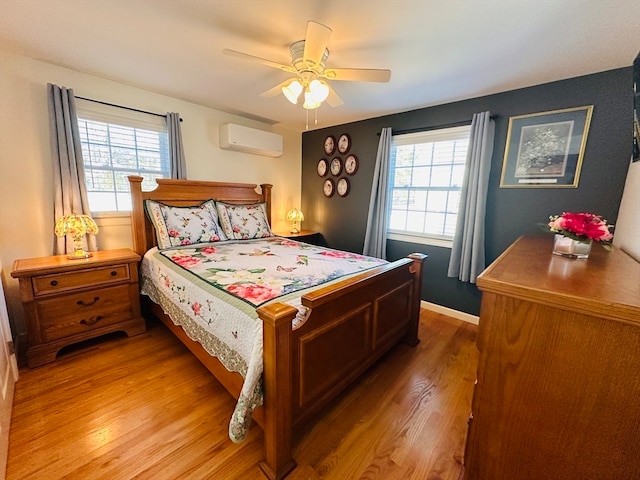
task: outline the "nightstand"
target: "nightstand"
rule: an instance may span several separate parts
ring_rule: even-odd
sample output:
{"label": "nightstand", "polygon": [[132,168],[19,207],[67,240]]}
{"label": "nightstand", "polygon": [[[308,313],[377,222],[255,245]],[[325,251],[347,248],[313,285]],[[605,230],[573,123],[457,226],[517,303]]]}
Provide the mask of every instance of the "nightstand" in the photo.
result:
{"label": "nightstand", "polygon": [[71,260],[65,255],[15,260],[11,275],[19,280],[20,294],[25,313],[28,331],[27,350],[27,361],[30,368],[54,361],[59,350],[68,345],[115,331],[124,331],[129,336],[145,333],[146,327],[140,309],[138,278],[138,264],[141,256],[128,249],[93,252],[93,256],[87,259]]}
{"label": "nightstand", "polygon": [[297,233],[285,232],[272,232],[277,236],[283,237],[319,246],[327,246],[324,238],[320,232],[309,230],[301,230]]}

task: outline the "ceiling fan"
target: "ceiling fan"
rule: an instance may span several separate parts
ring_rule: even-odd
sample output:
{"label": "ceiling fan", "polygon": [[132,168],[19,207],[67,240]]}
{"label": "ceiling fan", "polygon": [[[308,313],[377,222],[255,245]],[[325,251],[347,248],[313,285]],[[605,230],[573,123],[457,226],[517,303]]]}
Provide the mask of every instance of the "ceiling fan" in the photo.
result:
{"label": "ceiling fan", "polygon": [[291,103],[297,104],[300,96],[304,91],[304,99],[303,108],[308,109],[317,109],[325,99],[332,107],[341,105],[345,103],[325,80],[380,82],[384,83],[390,81],[391,71],[384,69],[326,68],[325,63],[329,55],[327,45],[332,31],[329,27],[314,21],[308,21],[305,39],[297,41],[290,45],[291,65],[286,65],[266,59],[225,48],[222,53],[235,57],[263,64],[294,75],[294,78],[289,79],[262,93],[261,96],[266,97],[274,96],[282,92]]}

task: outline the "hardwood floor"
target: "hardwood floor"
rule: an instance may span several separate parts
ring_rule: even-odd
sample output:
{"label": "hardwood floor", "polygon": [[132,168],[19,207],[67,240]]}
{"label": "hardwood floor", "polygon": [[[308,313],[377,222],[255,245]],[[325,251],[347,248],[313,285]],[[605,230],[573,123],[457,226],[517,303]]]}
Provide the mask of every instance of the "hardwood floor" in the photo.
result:
{"label": "hardwood floor", "polygon": [[[231,443],[226,430],[235,401],[161,323],[148,322],[148,333],[130,338],[114,335],[66,349],[54,363],[30,370],[22,370],[16,388],[9,445],[7,479],[107,479],[111,480],[140,479],[247,480],[264,479],[257,464],[263,457],[262,430],[255,424],[244,444]],[[366,480],[457,480],[460,472],[477,362],[475,344],[476,326],[425,310],[421,311],[420,344],[414,348],[398,344],[340,398],[308,424],[296,437],[294,456],[299,465],[287,479]]]}

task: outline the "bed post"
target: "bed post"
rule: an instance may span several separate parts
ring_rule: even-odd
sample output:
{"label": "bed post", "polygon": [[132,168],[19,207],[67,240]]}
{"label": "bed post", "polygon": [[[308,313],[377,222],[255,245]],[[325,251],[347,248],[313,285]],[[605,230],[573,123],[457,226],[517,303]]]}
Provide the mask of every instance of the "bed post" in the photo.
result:
{"label": "bed post", "polygon": [[131,222],[132,232],[133,248],[135,252],[142,256],[146,253],[147,249],[144,226],[144,204],[142,198],[142,185],[143,177],[139,176],[129,176],[128,179],[130,184],[132,203]]}
{"label": "bed post", "polygon": [[271,225],[271,192],[273,185],[271,184],[262,184],[260,185],[261,189],[261,193],[265,202],[267,203],[267,220],[269,221],[269,225]]}
{"label": "bed post", "polygon": [[266,459],[259,464],[264,474],[271,480],[282,480],[296,465],[292,455],[292,369],[291,346],[291,324],[298,311],[294,307],[280,303],[274,303],[257,309],[258,314],[263,323],[264,356],[264,410],[265,418],[264,425],[265,453]]}
{"label": "bed post", "polygon": [[413,253],[407,257],[412,259],[413,263],[410,267],[410,272],[414,274],[415,279],[413,283],[413,289],[412,293],[413,297],[413,301],[411,306],[410,323],[404,341],[407,344],[411,346],[416,346],[420,342],[418,335],[419,322],[421,303],[423,276],[423,265],[428,255],[417,253]]}

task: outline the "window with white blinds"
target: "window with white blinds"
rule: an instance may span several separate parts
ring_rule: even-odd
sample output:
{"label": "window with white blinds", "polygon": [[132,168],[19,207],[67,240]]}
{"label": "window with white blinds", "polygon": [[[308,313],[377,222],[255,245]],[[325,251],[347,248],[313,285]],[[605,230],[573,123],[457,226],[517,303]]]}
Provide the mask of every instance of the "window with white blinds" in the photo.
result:
{"label": "window with white blinds", "polygon": [[137,112],[78,99],[76,103],[89,204],[92,212],[115,212],[132,210],[129,185],[127,177],[131,175],[139,175],[143,177],[143,189],[150,190],[154,188],[156,178],[170,178],[170,167],[166,121],[164,117]]}
{"label": "window with white blinds", "polygon": [[394,136],[392,142],[390,176],[390,201],[388,238],[450,247],[455,231],[471,126],[462,126]]}

